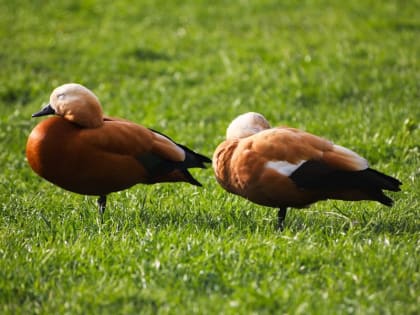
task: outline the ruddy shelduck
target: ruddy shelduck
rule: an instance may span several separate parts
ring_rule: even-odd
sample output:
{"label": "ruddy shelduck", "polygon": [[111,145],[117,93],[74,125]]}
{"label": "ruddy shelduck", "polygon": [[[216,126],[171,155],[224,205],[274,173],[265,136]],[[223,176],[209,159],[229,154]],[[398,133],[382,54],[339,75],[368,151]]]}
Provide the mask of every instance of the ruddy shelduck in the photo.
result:
{"label": "ruddy shelduck", "polygon": [[390,207],[394,202],[384,194],[382,190],[399,191],[400,181],[370,168],[366,160],[351,150],[333,143],[320,137],[297,129],[286,127],[271,128],[265,117],[258,113],[250,112],[239,116],[231,122],[226,133],[226,140],[219,145],[213,154],[213,166],[216,178],[220,185],[226,190],[260,205],[279,208],[278,213],[278,227],[282,230],[288,207],[302,208],[320,200],[333,199],[353,201],[362,200],[374,200]]}
{"label": "ruddy shelduck", "polygon": [[164,182],[185,182],[198,186],[202,185],[189,173],[188,168],[205,168],[205,163],[211,163],[210,159],[174,142],[168,137],[156,131],[126,120],[104,116],[100,102],[94,93],[82,85],[71,83],[56,88],[51,94],[49,104],[40,111],[31,116],[36,117],[47,115],[56,115],[40,122],[32,131],[29,136],[26,147],[26,155],[31,168],[40,176],[56,185],[69,191],[85,195],[94,195],[98,196],[99,213],[102,221],[106,203],[106,196],[113,192],[124,190],[138,183],[149,184]]}

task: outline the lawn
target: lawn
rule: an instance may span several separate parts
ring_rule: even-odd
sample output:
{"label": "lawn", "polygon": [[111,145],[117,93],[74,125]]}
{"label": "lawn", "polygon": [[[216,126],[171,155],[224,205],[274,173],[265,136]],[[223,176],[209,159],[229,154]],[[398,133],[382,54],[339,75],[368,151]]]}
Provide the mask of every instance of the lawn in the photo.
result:
{"label": "lawn", "polygon": [[[0,0],[0,314],[419,314],[420,310],[420,180],[420,1],[336,1],[318,0],[296,1],[134,1],[114,0],[12,1]],[[52,89],[66,82],[78,82],[92,89],[100,98],[106,114],[126,118],[165,133],[173,139],[209,156],[224,138],[226,127],[234,117],[247,111],[260,111],[275,125],[289,125],[323,136],[354,150],[368,159],[372,167],[398,178],[403,182],[402,192],[388,194],[396,200],[392,209],[373,202],[323,201],[306,209],[289,211],[283,233],[276,230],[276,210],[256,205],[222,190],[216,182],[211,169],[192,171],[204,188],[184,184],[138,185],[122,192],[109,195],[104,224],[99,224],[95,198],[77,195],[63,190],[36,176],[26,162],[24,152],[27,135],[40,120],[30,116],[47,103]]]}

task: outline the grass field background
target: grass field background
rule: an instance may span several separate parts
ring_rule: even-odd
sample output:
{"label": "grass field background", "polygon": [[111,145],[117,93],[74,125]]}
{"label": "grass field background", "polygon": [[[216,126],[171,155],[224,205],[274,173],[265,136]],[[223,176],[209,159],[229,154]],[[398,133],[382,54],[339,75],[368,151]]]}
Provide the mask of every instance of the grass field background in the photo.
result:
{"label": "grass field background", "polygon": [[[419,228],[420,124],[420,1],[414,1],[140,1],[12,1],[0,0],[0,314],[370,314],[416,314],[420,312]],[[199,188],[184,184],[138,185],[128,190],[110,195],[104,225],[98,223],[96,199],[66,192],[36,176],[25,161],[24,151],[27,135],[40,120],[30,118],[47,101],[54,87],[69,82],[78,82],[92,89],[100,98],[106,114],[126,118],[163,132],[179,142],[209,156],[223,139],[227,125],[235,116],[248,111],[260,111],[275,125],[290,125],[324,136],[365,156],[373,167],[398,178],[404,183],[402,192],[390,194],[396,201],[393,209],[371,202],[348,203],[339,201],[320,202],[307,209],[289,211],[283,232],[276,231],[276,210],[255,205],[223,191],[216,183],[211,169],[194,171],[194,175],[205,187]]]}

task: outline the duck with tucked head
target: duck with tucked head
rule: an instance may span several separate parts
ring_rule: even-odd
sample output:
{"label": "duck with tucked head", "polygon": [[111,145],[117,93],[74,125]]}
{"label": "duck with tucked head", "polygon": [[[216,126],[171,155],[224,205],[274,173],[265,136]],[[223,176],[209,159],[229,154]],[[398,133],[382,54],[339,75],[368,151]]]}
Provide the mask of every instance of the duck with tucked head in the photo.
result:
{"label": "duck with tucked head", "polygon": [[211,163],[210,159],[174,142],[168,137],[158,132],[126,120],[104,116],[100,102],[93,92],[80,84],[70,83],[56,88],[50,96],[50,103],[40,111],[31,116],[36,117],[47,115],[56,115],[40,122],[32,131],[27,141],[26,152],[27,159],[32,169],[40,176],[56,185],[69,191],[85,195],[94,195],[99,196],[98,201],[99,211],[102,221],[106,203],[106,196],[110,193],[126,189],[138,183],[151,184],[162,182],[185,182],[198,186],[202,185],[189,173],[188,168],[205,168],[205,163]]}
{"label": "duck with tucked head", "polygon": [[227,130],[226,140],[219,145],[213,154],[213,166],[216,178],[222,187],[229,192],[239,195],[257,204],[266,206],[279,208],[278,215],[278,227],[282,229],[288,207],[301,208],[320,200],[335,199],[352,201],[361,200],[374,200],[390,207],[393,201],[384,194],[382,190],[399,191],[400,181],[370,168],[367,161],[355,152],[314,135],[297,129],[285,127],[271,128],[265,117],[258,113],[250,112],[239,116],[231,122]]}

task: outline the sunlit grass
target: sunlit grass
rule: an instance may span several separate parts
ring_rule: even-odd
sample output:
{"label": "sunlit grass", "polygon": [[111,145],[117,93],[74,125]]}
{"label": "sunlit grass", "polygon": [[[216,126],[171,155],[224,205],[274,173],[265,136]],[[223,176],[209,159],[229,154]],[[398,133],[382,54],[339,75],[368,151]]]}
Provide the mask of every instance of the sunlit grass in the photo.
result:
{"label": "sunlit grass", "polygon": [[[418,62],[420,21],[418,1],[355,1],[347,3],[324,1],[237,1],[189,1],[185,2],[155,1],[0,1],[0,159],[2,167],[0,182],[0,313],[11,314],[209,314],[214,313],[237,314],[418,314],[420,273],[419,274],[420,79]],[[254,205],[221,189],[215,181],[211,170],[194,170],[194,175],[205,187],[199,188],[184,184],[138,185],[128,190],[110,195],[104,225],[99,224],[95,198],[76,195],[62,190],[39,178],[31,171],[24,157],[25,142],[30,131],[39,120],[30,118],[47,100],[53,88],[65,82],[78,82],[87,86],[98,95],[107,114],[126,118],[156,129],[210,157],[218,143],[222,141],[227,125],[237,115],[250,110],[262,112],[273,124],[295,126],[328,138],[365,156],[374,167],[403,181],[403,192],[389,194],[396,200],[393,209],[369,202],[324,201],[305,209],[289,211],[283,232],[276,231],[276,210]]]}

